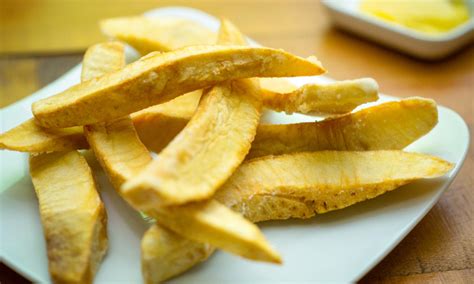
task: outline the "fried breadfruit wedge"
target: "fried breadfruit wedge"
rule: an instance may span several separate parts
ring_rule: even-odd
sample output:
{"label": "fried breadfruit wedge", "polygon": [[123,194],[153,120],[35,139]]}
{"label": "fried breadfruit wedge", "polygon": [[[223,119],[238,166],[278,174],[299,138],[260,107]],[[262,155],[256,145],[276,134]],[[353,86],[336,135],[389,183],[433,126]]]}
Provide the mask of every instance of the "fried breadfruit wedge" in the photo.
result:
{"label": "fried breadfruit wedge", "polygon": [[265,106],[277,111],[283,111],[290,114],[295,112],[302,113],[339,114],[348,113],[358,106],[365,103],[378,100],[378,86],[375,80],[368,78],[343,81],[321,85],[319,84],[308,84],[294,91],[286,93],[274,92],[267,90],[263,90],[263,97]]}
{"label": "fried breadfruit wedge", "polygon": [[[235,170],[244,159],[249,150],[256,133],[261,114],[262,103],[257,79],[242,79],[222,83],[204,91],[203,95],[195,113],[187,125],[165,149],[160,153],[160,157],[152,162],[138,175],[127,182],[122,189],[122,193],[132,200],[148,200],[153,203],[159,200],[159,204],[145,205],[146,207],[176,205],[210,198],[213,194]],[[242,35],[235,26],[226,20],[222,20],[217,44],[246,44]]]}
{"label": "fried breadfruit wedge", "polygon": [[216,250],[208,244],[196,242],[183,237],[155,224],[146,231],[141,241],[142,261],[142,273],[145,283],[158,283],[180,274],[197,264],[205,260]]}
{"label": "fried breadfruit wedge", "polygon": [[[279,255],[271,248],[260,231],[255,225],[231,210],[217,202],[209,202],[178,211],[166,208],[145,208],[132,203],[126,195],[121,194],[124,199],[136,209],[156,218],[160,224],[171,229],[180,234],[199,241],[207,242],[223,249],[248,258],[265,261],[280,262]],[[130,117],[124,117],[114,121],[84,126],[85,134],[98,160],[114,186],[118,191],[123,183],[144,169],[152,160],[149,152],[139,139],[132,124]],[[100,68],[106,73],[123,64],[123,47],[105,43],[88,50],[84,59],[82,78],[90,78],[89,74],[97,74],[97,68],[95,64],[97,56],[109,58]],[[117,55],[116,50],[121,48],[122,53]],[[193,224],[183,226],[180,224]]]}
{"label": "fried breadfruit wedge", "polygon": [[[265,97],[264,104],[269,108],[275,107],[277,111],[311,113],[339,114],[349,112],[360,104],[377,100],[377,85],[373,79],[363,79],[338,83],[329,85],[309,84],[295,91],[295,87],[284,78],[262,78],[261,87]],[[215,42],[216,34],[199,23],[185,19],[168,18],[122,17],[103,20],[101,24],[101,30],[106,35],[125,42],[137,49],[143,55],[155,51],[169,51],[186,46],[195,45],[211,44]],[[230,43],[245,45],[245,38],[235,27],[234,31],[227,32],[224,39],[220,34],[221,39]]]}
{"label": "fried breadfruit wedge", "polygon": [[[377,151],[359,152],[337,151],[322,151],[318,152],[296,153],[278,156],[268,156],[244,162],[233,175],[215,195],[215,199],[235,210],[254,222],[270,220],[294,218],[309,218],[315,215],[333,210],[345,208],[358,202],[373,198],[415,180],[442,176],[450,170],[453,165],[434,156],[398,151]],[[167,267],[166,259],[170,253],[166,246],[170,242],[175,249],[172,262],[186,264],[186,268],[204,261],[213,250],[204,243],[190,241],[182,237],[174,236],[164,239],[156,230],[146,233],[146,246],[142,244],[142,269],[147,283],[159,283],[185,270],[175,271],[171,269],[158,270],[158,267]]]}
{"label": "fried breadfruit wedge", "polygon": [[57,151],[63,151],[90,148],[83,134],[82,127],[77,127],[53,129],[44,128],[36,124],[34,119],[30,119],[4,133],[0,134],[0,149],[6,149],[14,151],[37,153],[43,153]]}
{"label": "fried breadfruit wedge", "polygon": [[[397,102],[390,102],[367,108],[354,113],[340,116],[317,122],[279,125],[265,124],[259,125],[256,137],[247,158],[276,154],[281,154],[302,151],[335,150],[377,150],[402,149],[429,132],[437,123],[437,111],[436,104],[431,100],[419,98],[408,98]],[[159,153],[184,127],[193,113],[199,99],[199,94],[186,94],[169,102],[146,109],[132,115],[135,127],[141,140],[152,151]],[[88,148],[87,142],[83,136],[80,127],[47,130],[36,126],[33,121],[29,121],[0,135],[0,149],[5,149],[28,152],[46,152]],[[351,143],[341,143],[342,137],[346,140],[350,139]],[[381,131],[386,135],[378,135]],[[154,129],[160,129],[159,133]]]}
{"label": "fried breadfruit wedge", "polygon": [[[135,113],[131,115],[134,125],[143,143],[150,149],[163,149],[185,126],[195,111],[200,98],[202,91],[198,90],[183,95],[163,104],[156,105]],[[0,149],[5,149],[15,151],[35,153],[41,153],[81,149],[88,149],[89,145],[84,135],[83,127],[79,126],[66,128],[45,128],[36,124],[34,119],[30,119],[0,135]],[[163,129],[158,136],[155,129]]]}
{"label": "fried breadfruit wedge", "polygon": [[233,46],[192,46],[165,53],[148,55],[146,59],[135,61],[119,71],[105,75],[95,80],[90,80],[74,86],[54,96],[37,101],[32,106],[33,113],[39,125],[50,128],[60,128],[97,123],[98,122],[112,120],[153,105],[165,102],[185,93],[219,83],[227,80],[254,77],[279,77],[317,75],[324,73],[324,69],[315,58],[303,59],[281,50],[259,47]]}
{"label": "fried breadfruit wedge", "polygon": [[276,155],[295,152],[330,150],[391,150],[402,149],[426,134],[437,124],[438,116],[436,104],[433,100],[415,97],[393,102],[388,102],[352,113],[328,119],[318,122],[273,125],[267,124],[260,125],[250,151],[247,157],[248,159],[268,155]]}
{"label": "fried breadfruit wedge", "polygon": [[280,255],[271,247],[258,227],[243,217],[238,213],[231,210],[227,207],[214,200],[204,201],[175,206],[150,208],[142,211],[147,215],[154,218],[161,225],[187,238],[198,242],[207,243],[226,251],[252,260],[269,262],[278,264],[282,262]]}
{"label": "fried breadfruit wedge", "polygon": [[384,151],[325,151],[296,153],[277,156],[267,156],[247,161],[238,170],[215,195],[215,199],[235,210],[254,222],[268,220],[294,218],[307,218],[312,216],[316,213],[323,213],[333,210],[344,208],[358,202],[373,198],[415,180],[440,177],[452,169],[454,165],[439,158],[428,155],[391,150]]}
{"label": "fried breadfruit wedge", "polygon": [[216,41],[216,34],[210,30],[195,22],[185,19],[166,17],[155,18],[139,17],[123,17],[119,18],[114,18],[106,19],[100,22],[100,27],[103,33],[106,35],[128,43],[144,55],[154,51],[169,51],[188,46],[197,45],[214,44]]}
{"label": "fried breadfruit wedge", "polygon": [[38,197],[40,213],[46,242],[49,264],[49,270],[54,283],[92,283],[94,276],[107,249],[107,217],[105,209],[97,191],[92,173],[85,159],[76,151],[70,151],[30,156],[30,172],[37,197]]}
{"label": "fried breadfruit wedge", "polygon": [[[241,80],[226,82],[204,92],[203,97],[195,114],[185,127],[160,154],[159,158],[150,163],[141,173],[124,184],[122,192],[129,200],[144,208],[158,206],[176,205],[209,198],[217,189],[232,173],[244,159],[249,150],[255,135],[261,112],[261,101],[258,96],[258,90],[254,82]],[[146,202],[150,204],[138,204],[138,200]]]}

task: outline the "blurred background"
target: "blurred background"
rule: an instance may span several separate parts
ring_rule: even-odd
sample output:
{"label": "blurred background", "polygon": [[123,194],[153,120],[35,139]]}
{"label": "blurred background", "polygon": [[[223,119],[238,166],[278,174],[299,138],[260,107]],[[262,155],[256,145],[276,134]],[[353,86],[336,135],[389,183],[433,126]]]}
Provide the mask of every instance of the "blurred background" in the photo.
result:
{"label": "blurred background", "polygon": [[[263,45],[284,49],[302,56],[316,55],[329,71],[328,76],[341,80],[362,77],[373,77],[379,82],[381,92],[400,97],[421,96],[435,99],[440,104],[452,108],[462,116],[471,130],[474,123],[474,46],[471,42],[445,58],[430,61],[417,58],[373,42],[334,26],[322,2],[317,0],[201,0],[197,1],[133,0],[0,0],[0,107],[4,107],[32,93],[46,85],[80,62],[86,47],[106,39],[99,30],[98,21],[105,18],[134,15],[138,15],[150,9],[168,6],[190,6],[217,16],[225,16],[235,23],[243,32]],[[364,278],[363,282],[411,283],[420,281],[461,282],[474,278],[473,214],[472,207],[474,200],[473,188],[474,156],[472,146],[465,165],[451,188],[431,211],[398,247],[380,264]],[[0,274],[5,280],[1,283],[21,283],[25,280],[1,263]],[[419,9],[410,8],[399,13],[405,15]],[[331,1],[352,5],[354,0]],[[443,17],[446,10],[432,12]],[[467,6],[474,4],[473,0],[465,0]],[[458,0],[446,0],[458,4]],[[379,0],[386,3],[394,0]]]}

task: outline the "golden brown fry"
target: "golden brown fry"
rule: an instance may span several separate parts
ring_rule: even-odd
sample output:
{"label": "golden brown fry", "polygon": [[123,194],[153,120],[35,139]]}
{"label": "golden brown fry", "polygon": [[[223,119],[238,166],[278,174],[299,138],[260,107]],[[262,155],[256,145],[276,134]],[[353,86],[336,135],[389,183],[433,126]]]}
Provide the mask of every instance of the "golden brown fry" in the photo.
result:
{"label": "golden brown fry", "polygon": [[267,156],[245,162],[216,194],[215,199],[242,214],[247,218],[255,222],[273,219],[286,219],[291,217],[304,218],[310,217],[317,213],[324,213],[328,211],[344,208],[358,202],[373,198],[415,180],[442,176],[453,168],[453,164],[432,156],[421,154],[398,151],[370,151],[364,152],[332,151],[297,153],[278,156]]}
{"label": "golden brown fry", "polygon": [[[321,86],[317,84],[310,84],[295,91],[295,87],[285,79],[279,78],[262,78],[261,87],[265,95],[264,105],[269,108],[275,108],[279,111],[291,112],[338,114],[349,112],[359,105],[377,99],[377,86],[375,82],[367,80],[351,82],[351,81],[336,83],[329,86]],[[151,19],[144,17],[124,17],[104,20],[101,24],[102,30],[105,34],[126,42],[144,54],[153,51],[170,51],[184,46],[208,44],[214,43],[215,33],[196,22],[183,19],[167,18]],[[243,35],[227,20],[223,19],[224,25],[228,22],[227,33],[221,36],[221,42],[226,41],[233,44],[246,45],[246,41]]]}
{"label": "golden brown fry", "polygon": [[217,39],[217,44],[226,45],[244,45],[242,46],[248,45],[247,41],[245,37],[237,27],[231,22],[225,18],[221,18],[220,21],[220,26]]}
{"label": "golden brown fry", "polygon": [[295,152],[329,150],[365,150],[402,149],[429,132],[437,123],[438,116],[436,104],[433,100],[414,97],[395,102],[390,102],[367,108],[354,113],[348,114],[314,123],[308,123],[273,125],[260,125],[250,151],[246,158],[251,158],[268,155],[276,155]]}
{"label": "golden brown fry", "polygon": [[[235,170],[244,159],[249,150],[255,135],[260,118],[262,105],[257,80],[243,79],[219,84],[212,88],[205,90],[197,109],[190,121],[174,140],[161,152],[160,158],[150,163],[146,169],[126,183],[121,192],[132,200],[159,201],[161,204],[142,205],[138,203],[134,206],[144,206],[177,205],[209,198]],[[219,44],[229,44],[228,40],[235,40],[234,44],[245,44],[245,40],[236,27],[227,21],[223,19],[219,36]]]}
{"label": "golden brown fry", "polygon": [[[355,113],[344,115],[319,122],[278,125],[263,124],[258,127],[257,134],[247,158],[276,154],[281,154],[302,151],[335,150],[375,150],[402,149],[429,132],[437,124],[437,109],[435,103],[431,100],[416,98],[409,98],[396,102],[386,103],[359,111]],[[189,98],[185,95],[167,103],[152,107],[132,115],[138,134],[148,149],[158,153],[183,129],[192,114],[199,97],[191,93]],[[19,151],[32,152],[46,152],[85,148],[89,146],[84,138],[80,136],[82,132],[78,127],[63,129],[52,129],[45,134],[44,128],[37,127],[33,124],[29,126],[24,124],[0,135],[0,148]],[[177,111],[174,115],[173,110],[178,104],[178,100],[183,101],[179,104],[184,111]],[[352,143],[342,143],[342,136],[350,137]],[[342,129],[351,134],[343,134]],[[387,134],[379,135],[380,131]]]}
{"label": "golden brown fry", "polygon": [[[217,189],[232,173],[245,157],[249,150],[256,131],[260,116],[261,106],[256,87],[250,82],[241,80],[221,84],[205,93],[198,108],[196,113],[184,129],[160,154],[159,159],[153,161],[141,173],[124,184],[122,192],[137,207],[147,208],[161,205],[180,204],[209,198]],[[142,200],[150,204],[138,204]]]}
{"label": "golden brown fry", "polygon": [[318,84],[308,84],[294,91],[282,94],[281,92],[272,92],[266,89],[263,93],[263,97],[265,106],[278,111],[283,111],[290,114],[295,112],[302,113],[342,114],[350,112],[359,105],[378,100],[378,86],[375,80],[368,78],[361,79],[342,81],[322,85]]}
{"label": "golden brown fry", "polygon": [[193,46],[166,53],[154,55],[142,60],[135,61],[119,71],[106,75],[95,80],[90,80],[74,86],[59,94],[34,103],[32,107],[33,113],[39,124],[45,127],[58,128],[96,123],[114,119],[153,105],[165,102],[185,93],[219,83],[227,80],[251,77],[279,77],[313,75],[322,74],[324,70],[318,61],[313,58],[308,60],[295,56],[281,50],[258,47],[232,46]]}
{"label": "golden brown fry", "polygon": [[159,17],[161,18],[131,17],[123,17],[121,18],[112,18],[101,21],[100,26],[103,33],[107,35],[126,42],[135,48],[143,55],[153,51],[169,51],[184,47],[193,45],[214,44],[216,41],[216,34],[198,23],[185,19]]}
{"label": "golden brown fry", "polygon": [[90,80],[95,79],[109,73],[119,70],[125,66],[125,54],[124,50],[125,46],[121,43],[117,42],[106,42],[102,43],[96,44],[88,48],[84,56],[81,77],[82,82]]}
{"label": "golden brown fry", "polygon": [[[141,111],[131,114],[134,125],[140,135],[141,141],[150,149],[163,149],[185,126],[195,111],[202,92],[199,90],[181,96],[166,103],[150,107]],[[5,149],[15,151],[35,153],[41,153],[81,149],[88,149],[89,145],[83,133],[83,127],[57,128],[44,128],[37,125],[33,119],[30,119],[0,135],[0,149]]]}
{"label": "golden brown fry", "polygon": [[[122,194],[126,201],[137,209],[157,218],[159,223],[186,237],[200,241],[207,242],[245,257],[260,260],[278,262],[280,257],[270,247],[257,227],[226,207],[216,202],[204,203],[198,206],[175,210],[167,208],[148,208],[141,205],[134,204],[127,195]],[[145,168],[152,160],[148,151],[140,141],[129,116],[110,122],[85,126],[85,134],[96,156],[115,188],[119,189],[123,182],[129,179]],[[103,64],[102,71],[107,72],[116,67],[120,68],[121,56],[114,56],[116,46],[111,47],[106,44],[100,48],[88,50],[83,64],[83,76],[87,77],[90,70],[95,71],[94,57],[99,56],[109,57],[108,62]],[[108,51],[112,52],[104,56]],[[183,112],[188,111],[184,107]]]}
{"label": "golden brown fry", "polygon": [[198,263],[207,259],[215,249],[207,244],[196,242],[180,236],[158,225],[153,225],[144,235],[141,244],[142,258],[142,272],[145,283],[159,283],[182,273]]}
{"label": "golden brown fry", "polygon": [[30,157],[30,172],[37,196],[47,247],[50,274],[55,283],[92,283],[94,276],[107,249],[106,213],[97,191],[92,173],[85,159],[76,151],[45,154]]}
{"label": "golden brown fry", "polygon": [[[217,34],[203,26],[199,23],[185,19],[167,18],[127,17],[104,19],[100,24],[102,32],[106,35],[125,42],[136,49],[143,55],[147,54],[154,51],[169,51],[188,46],[195,45],[204,45],[216,43]],[[282,78],[260,78],[261,88],[278,93],[289,93],[297,88],[288,81]],[[240,33],[227,32],[225,36],[228,37],[227,42],[233,42],[237,44],[245,45],[246,41]],[[225,27],[229,30],[233,27]]]}
{"label": "golden brown fry", "polygon": [[89,147],[87,142],[83,134],[82,127],[76,127],[56,129],[50,129],[39,126],[35,123],[34,119],[29,119],[16,127],[0,135],[0,149],[5,149],[22,152],[43,153],[57,151],[62,151],[78,149],[84,149]]}
{"label": "golden brown fry", "polygon": [[248,221],[239,214],[231,210],[225,206],[214,200],[186,204],[179,206],[161,207],[149,208],[143,212],[156,219],[159,224],[172,230],[187,238],[198,242],[207,243],[229,252],[254,260],[276,263],[281,263],[281,259],[278,253],[270,246],[257,226]]}

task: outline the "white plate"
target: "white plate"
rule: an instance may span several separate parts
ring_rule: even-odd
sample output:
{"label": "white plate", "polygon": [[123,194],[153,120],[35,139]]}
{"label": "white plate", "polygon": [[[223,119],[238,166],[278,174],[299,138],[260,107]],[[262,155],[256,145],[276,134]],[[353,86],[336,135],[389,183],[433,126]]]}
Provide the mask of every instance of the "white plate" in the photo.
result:
{"label": "white plate", "polygon": [[420,58],[427,59],[438,59],[447,56],[470,42],[474,40],[474,22],[472,14],[474,7],[474,1],[466,1],[471,11],[471,16],[470,20],[456,28],[446,33],[438,35],[432,35],[424,34],[402,26],[391,24],[372,16],[364,14],[359,8],[360,0],[323,0],[322,3],[327,9],[332,21],[338,26],[365,37]]}
{"label": "white plate", "polygon": [[[465,158],[469,142],[468,130],[462,118],[450,109],[439,107],[439,123],[431,133],[410,146],[408,150],[436,155],[457,164],[455,169],[443,178],[417,182],[375,199],[352,206],[346,209],[321,215],[309,220],[296,220],[262,223],[261,227],[270,241],[281,253],[284,259],[284,265],[278,266],[248,261],[219,251],[206,262],[175,280],[190,283],[262,281],[332,281],[345,282],[358,280],[392,250],[432,207],[453,180]],[[22,153],[1,151],[0,217],[2,261],[34,282],[49,282],[45,245],[35,196],[28,172],[27,155]],[[96,283],[141,283],[140,256],[139,242],[148,225],[116,195],[97,165],[93,162],[109,217],[109,233],[110,249],[96,277]],[[33,101],[56,93],[78,82],[81,66],[76,66],[56,81],[27,98],[1,110],[1,132],[6,131],[31,116],[30,105]],[[215,30],[219,27],[216,18],[196,10],[184,8],[165,8],[149,12],[148,16],[178,16],[192,19]],[[280,123],[314,120],[314,117],[300,115],[288,116],[277,113],[265,114],[265,120]],[[317,81],[329,81],[327,77],[301,78],[293,80],[298,84]],[[381,101],[396,99],[382,95]]]}

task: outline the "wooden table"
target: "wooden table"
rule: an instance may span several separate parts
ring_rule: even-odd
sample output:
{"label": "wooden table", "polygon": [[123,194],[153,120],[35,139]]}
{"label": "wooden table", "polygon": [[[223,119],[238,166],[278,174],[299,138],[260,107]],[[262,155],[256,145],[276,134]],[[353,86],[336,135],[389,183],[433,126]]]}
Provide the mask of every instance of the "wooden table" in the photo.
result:
{"label": "wooden table", "polygon": [[[110,5],[110,0],[95,1],[93,5],[79,5],[77,1],[48,1],[49,5],[57,6],[53,9],[36,12],[34,21],[26,18],[23,25],[11,24],[21,31],[27,30],[31,37],[42,29],[32,23],[42,23],[46,27],[53,16],[60,22],[71,20],[71,34],[62,34],[62,42],[74,37],[80,39],[65,47],[57,46],[59,41],[51,41],[54,46],[48,47],[46,43],[18,48],[18,52],[0,56],[0,106],[5,106],[41,88],[81,61],[84,48],[91,43],[100,40],[101,36],[94,29],[96,20],[103,17],[135,14],[157,6],[178,5],[190,5],[216,15],[223,15],[235,22],[244,32],[264,45],[282,48],[303,56],[314,54],[322,61],[329,71],[329,76],[338,79],[348,79],[369,76],[377,79],[382,92],[401,97],[418,96],[433,98],[439,103],[455,110],[463,117],[471,130],[474,123],[474,46],[468,47],[447,59],[437,62],[422,62],[333,28],[318,1],[303,0],[295,1],[287,0],[265,1],[240,0],[226,1],[213,0],[203,1],[117,1]],[[473,210],[474,148],[472,142],[464,167],[450,188],[430,212],[392,252],[361,281],[363,282],[408,283],[423,281],[449,283],[468,282],[474,278],[474,233]],[[21,277],[3,264],[0,268],[0,283],[22,283]],[[64,8],[65,3],[72,5],[73,9],[63,9],[61,15],[47,15],[52,11]],[[87,28],[82,28],[77,16],[81,17]],[[67,32],[62,25],[56,33]],[[55,53],[48,56],[44,52]]]}

